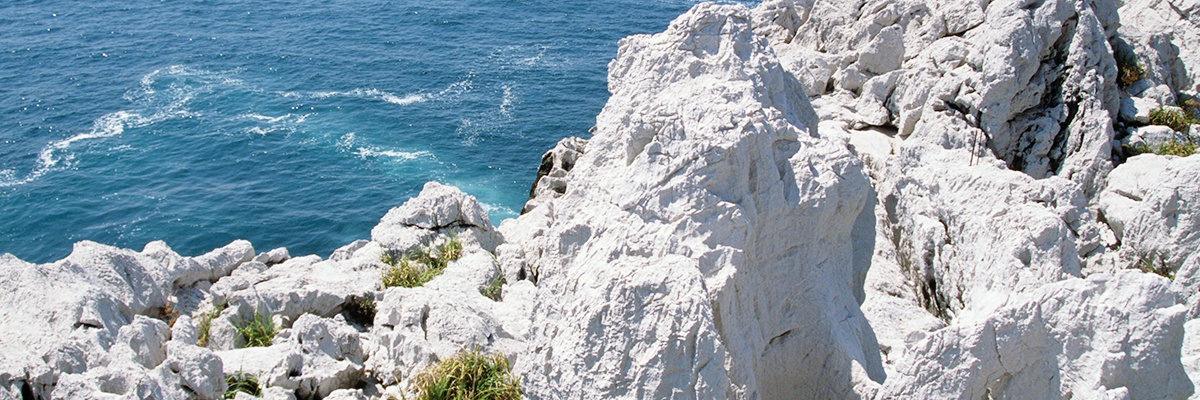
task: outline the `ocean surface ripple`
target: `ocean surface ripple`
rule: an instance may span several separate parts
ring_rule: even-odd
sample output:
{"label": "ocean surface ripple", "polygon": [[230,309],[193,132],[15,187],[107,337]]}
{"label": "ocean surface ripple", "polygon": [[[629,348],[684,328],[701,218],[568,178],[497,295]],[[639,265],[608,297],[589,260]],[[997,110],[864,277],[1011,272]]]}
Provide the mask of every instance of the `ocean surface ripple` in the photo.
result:
{"label": "ocean surface ripple", "polygon": [[607,99],[606,64],[615,56],[618,39],[631,34],[658,32],[697,1],[362,1],[334,0],[318,2],[255,1],[88,2],[15,0],[0,3],[0,151],[0,251],[39,263],[67,256],[74,241],[85,240],[138,249],[151,240],[163,240],[183,255],[197,255],[241,237],[263,250],[286,245],[292,253],[326,255],[339,246],[364,237],[386,211],[416,194],[426,180],[456,185],[484,202],[495,224],[521,209],[542,153],[563,136],[584,136]]}

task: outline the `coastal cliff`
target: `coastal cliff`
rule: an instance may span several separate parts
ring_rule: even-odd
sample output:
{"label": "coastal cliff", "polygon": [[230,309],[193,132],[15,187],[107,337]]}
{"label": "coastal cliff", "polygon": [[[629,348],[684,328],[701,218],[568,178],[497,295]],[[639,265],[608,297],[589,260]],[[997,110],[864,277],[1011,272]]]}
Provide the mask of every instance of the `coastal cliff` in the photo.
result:
{"label": "coastal cliff", "polygon": [[[756,7],[700,3],[659,34],[626,37],[608,71],[609,98],[589,138],[567,138],[545,156],[523,215],[494,226],[479,202],[455,188],[432,182],[416,197],[387,213],[369,235],[328,255],[292,257],[285,248],[259,252],[242,240],[198,257],[182,257],[160,241],[136,251],[80,241],[65,260],[33,265],[6,254],[0,259],[0,399],[217,398],[227,391],[226,375],[254,374],[265,399],[407,398],[420,370],[471,349],[505,355],[527,398],[831,399],[1086,398],[1106,399],[1191,398],[1200,376],[1200,158],[1135,152],[1166,142],[1200,141],[1198,125],[1166,128],[1149,123],[1151,109],[1193,113],[1200,77],[1200,5],[1183,0],[1093,1],[767,1]],[[422,254],[430,266],[449,252],[437,275],[413,286],[384,283],[409,255]],[[261,346],[251,346],[239,330],[260,319],[279,329]],[[1143,72],[1127,78],[1129,56]]]}

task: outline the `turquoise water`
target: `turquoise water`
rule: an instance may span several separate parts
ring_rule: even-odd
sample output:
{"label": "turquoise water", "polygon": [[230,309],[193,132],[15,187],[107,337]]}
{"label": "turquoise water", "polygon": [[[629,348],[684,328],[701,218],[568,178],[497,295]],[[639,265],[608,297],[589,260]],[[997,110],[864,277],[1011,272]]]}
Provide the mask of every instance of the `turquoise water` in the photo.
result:
{"label": "turquoise water", "polygon": [[563,136],[584,136],[607,99],[606,70],[621,36],[657,32],[696,2],[679,0],[553,2],[549,1],[98,1],[88,2],[8,0],[0,6],[0,250],[32,262],[48,262],[68,255],[73,242],[85,239],[135,249],[160,238],[183,255],[197,255],[238,238],[250,239],[260,251],[285,245],[294,254],[326,255],[341,245],[365,237],[386,211],[418,193],[424,182],[432,180],[457,186],[485,203],[494,224],[515,216],[526,198],[541,154]]}

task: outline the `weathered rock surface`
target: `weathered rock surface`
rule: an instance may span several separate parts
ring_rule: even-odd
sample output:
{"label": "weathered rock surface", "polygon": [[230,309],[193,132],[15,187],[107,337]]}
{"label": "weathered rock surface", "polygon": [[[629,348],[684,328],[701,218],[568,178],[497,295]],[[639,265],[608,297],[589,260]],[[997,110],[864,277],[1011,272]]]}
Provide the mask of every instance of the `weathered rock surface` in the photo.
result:
{"label": "weathered rock surface", "polygon": [[754,35],[748,10],[743,7],[701,4],[674,21],[663,34],[625,38],[609,72],[610,97],[585,152],[568,175],[566,193],[501,226],[508,243],[498,250],[506,272],[535,277],[538,286],[529,356],[518,358],[516,367],[531,398],[773,398],[803,396],[834,398],[853,395],[856,386],[873,386],[884,377],[873,336],[860,311],[853,290],[851,227],[866,201],[869,184],[859,161],[841,144],[819,138],[817,120],[797,81],[784,71],[765,42]]}
{"label": "weathered rock surface", "polygon": [[544,154],[530,191],[530,196],[522,210],[522,214],[526,213],[541,204],[551,199],[561,196],[566,190],[566,176],[586,149],[587,140],[579,137],[569,137],[561,140],[551,149]]}
{"label": "weathered rock surface", "polygon": [[[0,254],[0,398],[214,398],[224,394],[226,375],[245,371],[259,376],[265,399],[413,397],[408,384],[423,367],[464,350],[500,351],[512,362],[528,398],[898,398],[1188,398],[1200,380],[1200,156],[1125,156],[1116,146],[1187,140],[1198,130],[1148,126],[1151,110],[1196,98],[1200,3],[1193,0],[1075,1],[766,0],[753,11],[739,5],[698,4],[661,34],[626,37],[609,68],[610,98],[588,140],[567,137],[545,155],[522,216],[494,228],[478,200],[452,187],[429,182],[418,196],[389,211],[366,239],[347,244],[326,258],[292,255],[283,247],[259,254],[243,240],[198,257],[182,257],[158,241],[137,252],[81,241],[67,259],[39,266]],[[462,239],[463,255],[421,288],[383,288],[381,254],[398,255],[451,238]],[[267,347],[245,348],[236,326],[264,315],[280,330]],[[1138,81],[1118,87],[1116,53],[1130,53],[1146,70]],[[480,290],[504,279],[497,301]],[[375,307],[373,316],[357,313],[365,298]]]}
{"label": "weathered rock surface", "polygon": [[1166,279],[1136,271],[1125,271],[1114,275],[1097,273],[1086,279],[1072,279],[1048,285],[1012,299],[1010,304],[976,323],[960,324],[937,331],[912,351],[898,374],[890,376],[877,399],[935,398],[939,399],[1008,398],[1184,398],[1192,393],[1192,385],[1179,361],[1179,349],[1184,336],[1183,322],[1186,313]]}
{"label": "weathered rock surface", "polygon": [[212,371],[221,369],[220,359],[190,343],[171,341],[171,332],[164,323],[145,316],[169,319],[178,302],[177,294],[196,281],[226,273],[255,254],[247,241],[238,241],[203,256],[192,258],[180,257],[160,242],[150,243],[142,253],[86,242],[78,242],[70,256],[55,263],[36,265],[23,262],[8,254],[0,257],[0,326],[0,390],[14,397],[33,396],[40,398],[94,398],[109,395],[150,396],[161,398],[188,398],[192,392],[205,397],[224,390],[225,381]]}

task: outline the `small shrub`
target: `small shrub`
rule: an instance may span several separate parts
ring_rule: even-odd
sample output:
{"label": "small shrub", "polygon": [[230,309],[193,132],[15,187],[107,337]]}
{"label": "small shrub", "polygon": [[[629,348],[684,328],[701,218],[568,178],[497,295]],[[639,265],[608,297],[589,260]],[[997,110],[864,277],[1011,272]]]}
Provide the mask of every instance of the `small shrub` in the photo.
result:
{"label": "small shrub", "polygon": [[416,287],[424,284],[441,274],[451,261],[459,259],[463,250],[461,242],[455,234],[450,234],[448,240],[436,246],[430,247],[420,247],[406,254],[401,254],[394,251],[386,251],[380,255],[380,261],[390,266],[382,274],[381,279],[384,287]]}
{"label": "small shrub", "polygon": [[416,376],[413,381],[420,400],[465,399],[480,399],[513,400],[520,399],[522,393],[519,382],[511,374],[508,362],[501,354],[484,354],[478,351],[461,352],[452,358],[440,361],[428,367]]}
{"label": "small shrub", "polygon": [[486,297],[494,301],[500,301],[502,294],[502,288],[505,283],[506,285],[506,279],[503,274],[499,274],[496,278],[491,281],[486,287],[480,289],[480,293]]}
{"label": "small shrub", "polygon": [[224,305],[219,307],[215,306],[212,311],[201,315],[198,327],[198,333],[196,345],[200,347],[206,347],[210,339],[209,331],[210,331],[212,320],[218,318],[224,309]]}
{"label": "small shrub", "polygon": [[348,317],[357,324],[365,326],[372,325],[376,312],[376,306],[373,298],[369,295],[360,296],[350,295],[343,307],[346,312]]}
{"label": "small shrub", "polygon": [[227,388],[226,392],[222,395],[222,399],[235,399],[237,392],[243,392],[257,397],[261,396],[261,392],[257,376],[246,373],[240,372],[225,377]]}
{"label": "small shrub", "polygon": [[270,345],[277,331],[270,316],[262,314],[256,311],[250,319],[244,321],[240,324],[235,325],[238,335],[244,339],[245,343],[245,347],[266,347]]}
{"label": "small shrub", "polygon": [[1142,79],[1145,73],[1144,67],[1138,63],[1134,55],[1124,52],[1119,51],[1115,54],[1118,70],[1118,86],[1123,89]]}
{"label": "small shrub", "polygon": [[1153,125],[1160,125],[1167,126],[1176,131],[1182,132],[1187,130],[1189,125],[1193,124],[1200,123],[1199,119],[1180,109],[1160,107],[1150,111],[1149,116],[1150,123]]}

